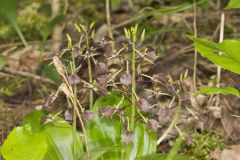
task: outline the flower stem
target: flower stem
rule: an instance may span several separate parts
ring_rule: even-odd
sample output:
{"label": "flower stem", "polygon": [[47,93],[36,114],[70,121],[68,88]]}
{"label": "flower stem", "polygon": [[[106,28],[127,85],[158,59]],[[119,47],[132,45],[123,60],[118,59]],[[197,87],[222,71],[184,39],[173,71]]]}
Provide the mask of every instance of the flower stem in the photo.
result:
{"label": "flower stem", "polygon": [[[74,160],[78,159],[77,158],[76,155],[77,157],[77,146],[76,141],[77,137],[76,132],[77,132],[76,127],[76,120],[77,118],[75,108],[73,111],[73,126],[72,124],[73,130],[73,148]],[[76,73],[76,69],[75,58],[74,51],[71,52],[72,60],[72,74],[75,74]],[[76,108],[77,104],[77,87],[75,83],[73,87],[74,97],[74,104],[73,104]]]}
{"label": "flower stem", "polygon": [[132,53],[132,92],[131,99],[132,105],[131,112],[130,127],[130,131],[134,131],[135,120],[136,108],[136,99],[135,95],[136,89],[136,63],[135,61],[136,57],[135,44],[133,41],[132,48],[133,52]]}
{"label": "flower stem", "polygon": [[[88,69],[89,83],[92,84],[93,83],[92,72],[91,61],[90,52],[87,58],[88,65]],[[91,88],[89,91],[89,103],[90,111],[92,109],[93,105],[93,91]],[[87,36],[86,34],[86,44],[88,49],[90,49],[89,44],[88,34]]]}
{"label": "flower stem", "polygon": [[[76,127],[76,120],[77,118],[75,108],[73,111],[73,126],[72,124],[73,130],[73,146],[74,160],[78,158],[76,157],[77,155],[77,147],[76,140],[77,138],[76,131],[77,133],[76,129],[77,125]],[[76,98],[77,88],[75,84],[74,86],[74,105],[76,105],[76,101],[77,103]]]}
{"label": "flower stem", "polygon": [[[78,108],[77,95],[77,86],[75,83],[73,86],[73,95],[74,93],[73,102],[73,108],[74,106],[73,117],[73,148],[74,160],[76,160],[78,159],[77,154],[77,143],[76,145],[77,140],[77,136],[76,132],[77,134],[76,126],[77,128],[76,124],[77,116],[79,117],[80,124],[81,124],[84,136],[85,145],[86,149],[87,158],[88,160],[90,159],[90,155],[89,151],[87,138],[86,133],[85,126],[84,124]],[[72,65],[73,63],[72,70],[72,74],[76,74],[76,69],[75,56],[73,50],[72,53]]]}

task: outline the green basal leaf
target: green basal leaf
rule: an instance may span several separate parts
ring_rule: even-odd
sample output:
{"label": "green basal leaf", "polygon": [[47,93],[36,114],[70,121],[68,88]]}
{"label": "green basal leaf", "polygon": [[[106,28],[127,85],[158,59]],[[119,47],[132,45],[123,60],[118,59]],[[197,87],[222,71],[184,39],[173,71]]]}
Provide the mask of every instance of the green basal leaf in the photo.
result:
{"label": "green basal leaf", "polygon": [[230,0],[230,1],[225,9],[231,9],[240,8],[240,0]]}
{"label": "green basal leaf", "polygon": [[26,125],[22,127],[17,127],[13,130],[5,141],[1,149],[1,153],[5,160],[28,160],[32,159],[37,160],[42,160],[47,150],[47,143],[44,134],[40,132],[37,133],[33,133],[29,130],[27,125]]}
{"label": "green basal leaf", "polygon": [[5,66],[7,58],[2,56],[0,56],[0,70]]}
{"label": "green basal leaf", "polygon": [[200,94],[222,94],[226,95],[231,94],[231,95],[240,96],[240,93],[237,89],[229,87],[220,88],[214,87],[208,87],[200,89],[197,93]]}
{"label": "green basal leaf", "polygon": [[[44,125],[43,133],[46,138],[48,146],[48,149],[46,154],[43,159],[44,160],[74,160],[73,147],[73,137],[72,126],[70,125],[66,122],[60,119],[55,121],[53,121],[48,123]],[[76,157],[81,157],[79,156],[83,154],[83,146],[78,133],[77,135],[77,139],[75,140],[76,144],[77,149],[78,148],[77,152]]]}
{"label": "green basal leaf", "polygon": [[[194,45],[198,52],[204,57],[205,57],[214,63],[220,66],[225,69],[229,70],[238,74],[240,74],[240,40],[225,40],[221,43],[215,43],[202,38],[198,38],[191,36],[188,37],[194,41]],[[221,52],[221,55],[218,53]]]}
{"label": "green basal leaf", "polygon": [[[128,147],[125,147],[129,145],[123,143],[121,140],[121,135],[124,131],[124,129],[121,123],[120,119],[116,118],[111,119],[111,120],[103,118],[97,118],[94,120],[89,122],[86,127],[87,135],[89,142],[90,150],[96,149],[97,148],[101,149],[99,148],[115,147],[109,151],[106,151],[99,159],[117,160],[123,158],[124,158],[125,155]],[[131,150],[130,151],[129,157],[126,158],[129,159],[134,159],[140,156],[142,156],[155,153],[156,151],[156,146],[157,148],[156,142],[157,138],[156,133],[151,132],[146,126],[145,124],[137,123],[134,132],[134,138]]]}
{"label": "green basal leaf", "polygon": [[[116,148],[117,147],[107,147],[105,148],[98,148],[90,150],[91,160],[97,160],[102,157],[102,155],[106,153],[106,152],[110,152],[112,150]],[[87,157],[85,153],[80,159],[83,160],[87,160]]]}
{"label": "green basal leaf", "polygon": [[[73,143],[75,143],[78,149],[76,155],[79,158],[83,153],[83,144],[80,138],[79,134],[76,134],[78,138],[73,141],[73,133],[72,126],[65,121],[60,118],[49,115],[42,111],[35,111],[28,115],[24,119],[24,125],[21,127],[16,127],[10,134],[5,141],[1,149],[1,153],[5,159],[10,160],[27,160],[31,159],[38,160],[74,160],[73,149]],[[41,125],[41,121],[43,116],[53,117],[48,121]]]}
{"label": "green basal leaf", "polygon": [[92,110],[94,113],[98,113],[99,108],[104,107],[116,107],[118,104],[120,108],[121,107],[126,107],[130,105],[130,104],[129,100],[125,97],[124,96],[121,92],[115,91],[111,92],[109,92],[107,96],[103,96],[99,97],[93,106]]}
{"label": "green basal leaf", "polygon": [[134,133],[133,146],[129,159],[133,160],[137,158],[142,156],[151,154],[156,153],[157,145],[157,136],[155,132],[150,131],[148,127],[146,127],[146,124],[138,123],[136,123]]}
{"label": "green basal leaf", "polygon": [[22,41],[25,46],[27,46],[27,43],[22,33],[17,21],[17,0],[0,0],[0,17],[1,17],[10,24],[12,25]]}
{"label": "green basal leaf", "polygon": [[41,110],[36,110],[38,111],[34,111],[26,115],[23,120],[23,125],[29,125],[29,129],[34,133],[35,132],[40,132],[41,130],[41,118],[45,115],[47,114],[45,112]]}
{"label": "green basal leaf", "polygon": [[61,80],[60,76],[56,70],[56,67],[55,69],[54,65],[51,64],[51,61],[44,61],[43,64],[43,75],[48,78],[58,83],[62,81]]}
{"label": "green basal leaf", "polygon": [[[117,147],[121,146],[121,141],[120,137],[121,137],[122,128],[120,120],[116,119],[111,119],[111,120],[103,118],[97,118],[94,120],[89,122],[86,127],[87,137],[88,137],[90,150],[98,148],[113,147],[113,146]],[[111,156],[109,157],[114,157],[116,158],[120,156],[119,152],[120,152],[118,148],[111,150],[111,153],[107,153],[106,152],[105,157]]]}

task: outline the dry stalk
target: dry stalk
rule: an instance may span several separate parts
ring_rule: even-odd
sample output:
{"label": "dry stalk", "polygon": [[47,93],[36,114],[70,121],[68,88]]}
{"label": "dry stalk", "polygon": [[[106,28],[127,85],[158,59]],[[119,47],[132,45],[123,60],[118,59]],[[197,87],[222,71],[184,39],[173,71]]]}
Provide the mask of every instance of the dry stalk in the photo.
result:
{"label": "dry stalk", "polygon": [[[198,50],[194,49],[194,61],[193,76],[193,88],[195,93],[197,89],[195,88],[197,88],[196,85],[196,80],[197,64],[197,51]],[[197,15],[196,8],[197,10],[196,5],[196,0],[194,0],[193,6],[194,12],[194,19],[193,23],[194,31],[194,36],[197,37],[197,21],[196,18],[197,20]]]}
{"label": "dry stalk", "polygon": [[[111,16],[110,11],[111,7],[110,6],[110,0],[106,0],[106,17],[108,29],[108,33],[109,37],[113,40],[113,35],[111,25]],[[111,41],[111,46],[113,51],[117,49],[115,49],[115,45],[114,41]]]}
{"label": "dry stalk", "polygon": [[67,77],[66,67],[62,64],[61,60],[56,56],[54,56],[53,59],[53,63],[57,71],[62,77],[64,81],[65,82],[61,84],[58,89],[58,92],[61,91],[66,95],[67,99],[69,99],[71,103],[70,106],[73,106],[74,110],[77,114],[78,118],[79,116],[79,121],[81,125],[83,132],[85,144],[86,148],[87,158],[90,159],[90,155],[89,150],[87,138],[85,126],[79,110],[78,107],[80,107],[82,111],[84,111],[78,100],[77,102],[77,98],[73,91],[72,85],[70,85],[70,83]]}
{"label": "dry stalk", "polygon": [[[224,36],[224,27],[225,19],[225,15],[222,11],[221,15],[221,19],[220,30],[220,34],[219,41],[220,43],[223,42]],[[221,68],[219,65],[217,68],[217,77],[216,86],[219,87],[220,87],[221,72]],[[220,101],[219,94],[218,94],[216,98],[216,102],[215,106],[219,106]],[[223,53],[219,52],[220,55]]]}

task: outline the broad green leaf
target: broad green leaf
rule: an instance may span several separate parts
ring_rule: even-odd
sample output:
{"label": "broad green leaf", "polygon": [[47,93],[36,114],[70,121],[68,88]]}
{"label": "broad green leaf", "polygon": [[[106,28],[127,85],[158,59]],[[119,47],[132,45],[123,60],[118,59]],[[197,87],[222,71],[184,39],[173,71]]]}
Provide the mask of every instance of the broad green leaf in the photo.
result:
{"label": "broad green leaf", "polygon": [[43,65],[43,75],[48,78],[58,83],[59,82],[61,81],[61,77],[60,76],[56,70],[56,67],[55,69],[54,65],[51,64],[51,61],[44,61],[42,65]]}
{"label": "broad green leaf", "polygon": [[5,66],[7,58],[2,56],[0,56],[0,70]]}
{"label": "broad green leaf", "polygon": [[42,133],[33,133],[29,130],[27,125],[22,127],[17,127],[13,130],[5,141],[1,149],[1,153],[5,160],[41,160],[45,154],[47,150],[47,143],[45,137]]}
{"label": "broad green leaf", "polygon": [[[116,118],[111,119],[111,120],[103,118],[97,118],[94,120],[89,122],[86,127],[87,132],[87,136],[89,141],[90,150],[97,148],[114,147],[112,150],[107,152],[101,156],[104,159],[113,160],[117,160],[123,158],[127,150],[128,146],[121,141],[121,135],[124,130],[124,129],[121,123],[120,119]],[[145,124],[137,123],[134,132],[134,138],[131,150],[128,158],[129,160],[137,158],[137,157],[155,153],[157,145],[156,144],[157,136],[156,138],[156,133],[151,132],[146,126]]]}
{"label": "broad green leaf", "polygon": [[229,9],[240,8],[240,0],[230,0],[230,1],[225,9]]}
{"label": "broad green leaf", "polygon": [[38,111],[34,111],[26,115],[23,120],[23,125],[29,125],[29,130],[30,128],[31,132],[40,132],[41,130],[41,118],[45,115],[47,114],[42,110],[36,110]]}
{"label": "broad green leaf", "polygon": [[[238,74],[240,74],[240,40],[225,40],[221,43],[215,43],[202,38],[196,38],[192,36],[190,36],[188,37],[194,41],[194,45],[198,52],[204,57],[205,57],[214,63],[220,66],[225,69],[229,70]],[[220,56],[218,52],[222,52]]]}
{"label": "broad green leaf", "polygon": [[[98,113],[99,108],[104,107],[116,107],[118,104],[120,108],[121,107],[126,107],[130,105],[130,104],[129,100],[125,97],[124,96],[121,92],[115,91],[111,92],[109,92],[107,96],[102,96],[98,98],[93,107],[92,110],[94,113]],[[122,99],[122,103],[121,101]]]}
{"label": "broad green leaf", "polygon": [[231,95],[240,96],[240,93],[237,89],[229,87],[220,88],[214,87],[206,87],[201,89],[196,93],[201,94],[222,94],[226,95],[231,94]]}
{"label": "broad green leaf", "polygon": [[[111,120],[103,118],[97,118],[94,120],[89,122],[86,127],[87,135],[89,143],[90,150],[98,148],[113,147],[120,147],[121,145],[121,139],[120,139],[122,131],[122,128],[120,120],[116,119],[111,119]],[[118,148],[111,150],[111,153],[108,153],[104,156],[106,157],[110,156],[113,158],[117,158],[120,156],[119,152],[120,152]]]}
{"label": "broad green leaf", "polygon": [[17,21],[17,0],[0,0],[0,17],[1,17],[10,24],[12,25],[22,41],[25,46],[27,46],[27,43],[22,33]]}
{"label": "broad green leaf", "polygon": [[[101,156],[107,152],[108,152],[116,148],[117,147],[108,147],[106,148],[98,148],[90,150],[90,152],[91,160],[99,160],[97,159],[101,158]],[[85,153],[80,159],[83,160],[87,160],[87,157]]]}
{"label": "broad green leaf", "polygon": [[[66,122],[60,119],[59,120],[53,121],[48,123],[44,125],[43,133],[46,138],[48,146],[48,149],[46,154],[43,160],[74,160],[73,147],[73,133],[72,126],[70,125]],[[83,148],[82,143],[80,139],[79,134],[77,134],[77,138],[75,141],[77,150],[76,157],[81,157],[79,156],[83,154]]]}
{"label": "broad green leaf", "polygon": [[150,131],[148,127],[146,127],[146,124],[138,123],[136,123],[134,133],[133,147],[130,155],[129,160],[131,159],[132,160],[137,159],[135,158],[143,156],[145,155],[152,154],[156,152],[157,144],[157,136],[155,132]]}
{"label": "broad green leaf", "polygon": [[48,115],[51,121],[45,122],[45,124],[41,124],[42,117],[47,115],[44,111],[35,111],[25,117],[23,127],[17,127],[13,130],[5,141],[1,150],[3,157],[8,160],[30,160],[28,159],[37,160],[74,160],[73,147],[74,141],[75,143],[77,148],[76,157],[80,157],[83,153],[83,144],[80,138],[79,134],[76,133],[77,137],[75,140],[73,140],[73,130],[71,126],[65,121],[58,117],[53,117],[52,115]]}

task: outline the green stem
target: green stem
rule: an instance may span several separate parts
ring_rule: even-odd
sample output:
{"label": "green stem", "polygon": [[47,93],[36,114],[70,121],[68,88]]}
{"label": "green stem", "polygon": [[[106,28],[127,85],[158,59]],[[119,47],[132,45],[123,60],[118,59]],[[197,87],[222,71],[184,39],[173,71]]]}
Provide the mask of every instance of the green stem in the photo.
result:
{"label": "green stem", "polygon": [[157,144],[158,145],[163,141],[173,128],[177,122],[178,118],[179,118],[179,114],[181,110],[181,106],[182,102],[181,97],[180,85],[179,87],[179,91],[178,104],[175,116],[174,115],[173,119],[170,124],[166,131],[164,132],[162,136],[158,139]]}
{"label": "green stem", "polygon": [[38,57],[37,58],[37,62],[38,66],[42,66],[41,65],[43,61],[43,57],[44,55],[43,54],[45,50],[47,39],[43,38],[42,42],[40,46],[40,53]]}
{"label": "green stem", "polygon": [[132,92],[131,99],[132,105],[131,112],[130,127],[130,131],[134,131],[135,122],[136,106],[136,99],[135,95],[136,89],[136,65],[135,61],[136,57],[135,44],[134,42],[132,45],[133,52],[132,53]]}
{"label": "green stem", "polygon": [[[89,58],[91,58],[89,54],[87,58],[88,64],[88,69],[89,83],[92,84],[93,82],[92,74],[91,59]],[[89,106],[91,110],[93,106],[93,91],[91,88],[89,91]],[[88,50],[89,48],[89,43],[88,34],[86,37],[86,43]]]}
{"label": "green stem", "polygon": [[[130,124],[130,128],[129,128],[131,132],[134,132],[135,126],[135,122],[136,106],[136,99],[135,95],[136,89],[136,64],[135,60],[136,58],[135,43],[133,41],[132,48],[133,52],[132,53],[132,86],[131,103],[132,103],[131,110]],[[125,159],[129,159],[132,149],[133,145],[133,141],[132,143],[129,143],[126,147],[125,155]]]}
{"label": "green stem", "polygon": [[[77,138],[76,131],[77,133],[76,129],[77,125],[76,127],[76,120],[77,118],[75,108],[73,111],[73,126],[72,124],[73,128],[73,148],[74,160],[77,160],[77,147],[76,140]],[[77,97],[76,99],[77,95],[77,88],[75,84],[74,86],[74,105],[77,106]]]}
{"label": "green stem", "polygon": [[[77,132],[76,129],[77,125],[76,127],[76,120],[77,118],[75,108],[73,111],[73,126],[72,124],[73,130],[73,148],[74,160],[77,160],[77,147],[76,140],[77,138],[76,135],[77,137],[76,132]],[[72,55],[72,64],[73,62],[72,70],[72,74],[75,74],[76,72],[75,57],[73,50],[71,53]],[[73,87],[74,97],[74,105],[76,108],[77,104],[77,87],[75,83]]]}

